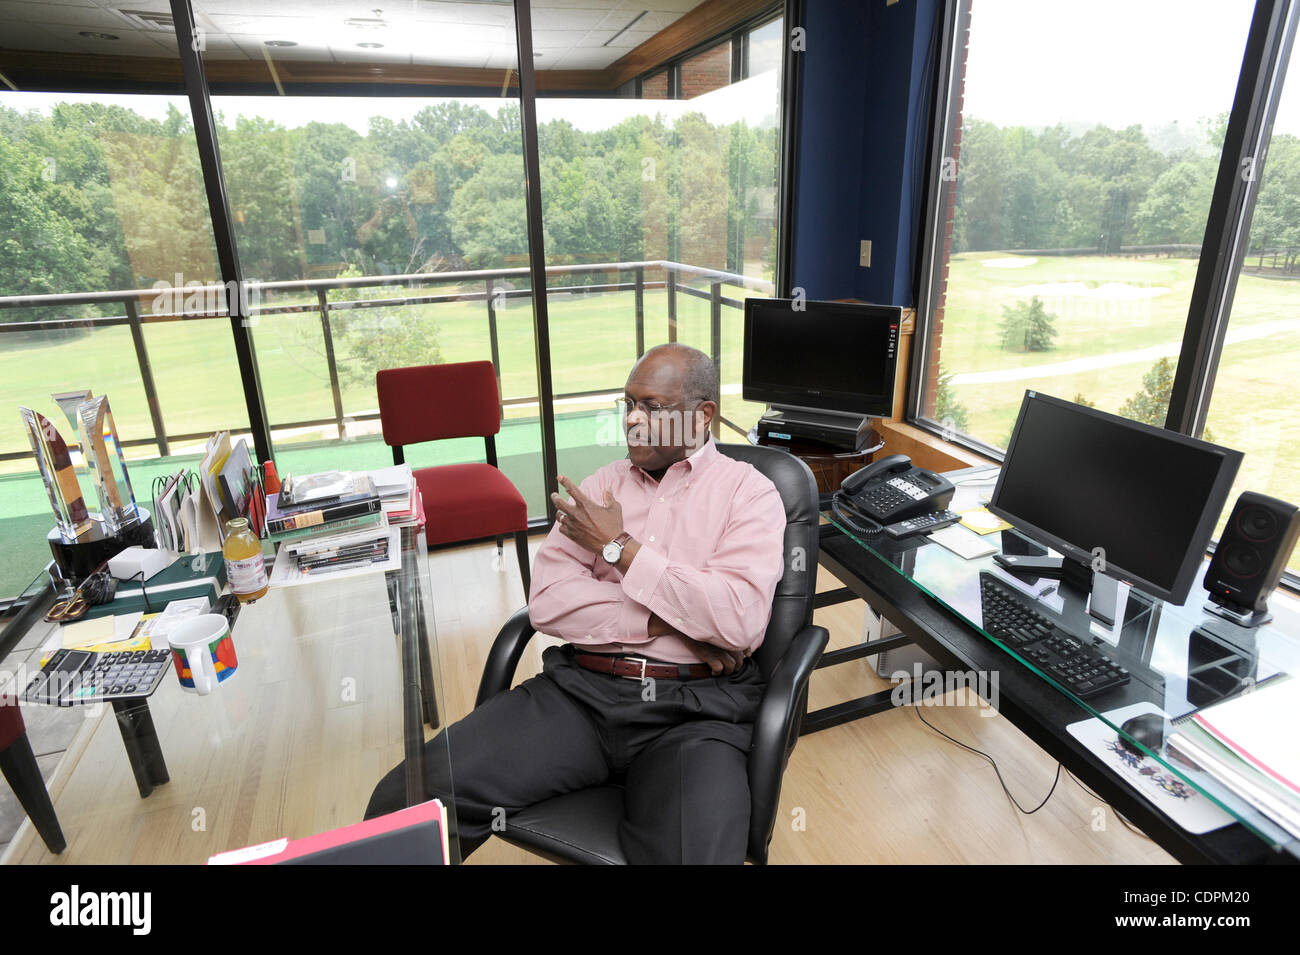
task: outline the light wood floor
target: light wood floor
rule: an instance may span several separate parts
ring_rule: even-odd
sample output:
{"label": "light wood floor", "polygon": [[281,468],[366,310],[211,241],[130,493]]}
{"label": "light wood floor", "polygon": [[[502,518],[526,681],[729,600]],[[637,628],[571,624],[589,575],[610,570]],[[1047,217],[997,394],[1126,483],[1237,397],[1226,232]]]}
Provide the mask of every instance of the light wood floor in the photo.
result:
{"label": "light wood floor", "polygon": [[[259,603],[244,613],[312,615],[324,643],[295,641],[272,652],[236,638],[243,673],[212,697],[199,700],[166,681],[150,703],[173,780],[142,803],[136,795],[113,718],[87,722],[49,785],[70,846],[61,856],[51,856],[24,822],[4,861],[58,863],[201,862],[213,852],[276,838],[308,834],[359,820],[373,782],[401,758],[399,694],[388,678],[393,663],[365,633],[383,631],[383,620],[350,618],[352,603],[342,593],[307,601],[303,594]],[[800,739],[787,769],[771,852],[771,863],[1170,863],[1172,857],[1124,825],[1065,773],[1047,806],[1031,816],[1021,815],[1007,800],[990,765],[926,728],[911,709],[899,709]],[[444,702],[449,720],[470,711],[486,653],[501,623],[525,601],[512,553],[499,563],[493,545],[474,545],[429,555]],[[931,706],[924,716],[949,734],[992,755],[1021,805],[1035,807],[1051,787],[1057,765],[1007,721],[976,706]],[[861,661],[814,674],[810,696],[815,709],[888,686]],[[831,630],[831,647],[858,642],[865,607],[856,601],[820,610],[815,621]],[[542,860],[493,839],[471,857],[469,864],[537,864]],[[177,715],[204,704],[211,717],[200,739],[176,733]],[[539,672],[541,650],[555,640],[538,636],[521,660],[518,680]],[[273,719],[278,730],[270,742],[238,729],[251,716]],[[819,590],[840,585],[820,568]],[[357,689],[351,698],[339,691],[350,679]]]}

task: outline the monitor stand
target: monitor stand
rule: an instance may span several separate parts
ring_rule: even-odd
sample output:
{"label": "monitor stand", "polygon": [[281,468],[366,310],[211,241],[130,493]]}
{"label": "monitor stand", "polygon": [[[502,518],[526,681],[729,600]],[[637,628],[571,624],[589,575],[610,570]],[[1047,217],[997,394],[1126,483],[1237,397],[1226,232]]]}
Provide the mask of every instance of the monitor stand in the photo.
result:
{"label": "monitor stand", "polygon": [[1119,605],[1119,582],[1101,573],[1095,573],[1089,564],[1062,557],[1028,556],[1001,553],[994,555],[994,562],[1015,573],[1050,579],[1060,579],[1064,585],[1091,596],[1088,602],[1088,614],[1110,627],[1123,616],[1124,607]]}
{"label": "monitor stand", "polygon": [[771,404],[769,408],[768,415],[779,415],[784,421],[808,425],[829,426],[846,430],[859,431],[865,426],[868,420],[867,416],[860,414],[821,409],[814,409],[801,406],[778,404]]}

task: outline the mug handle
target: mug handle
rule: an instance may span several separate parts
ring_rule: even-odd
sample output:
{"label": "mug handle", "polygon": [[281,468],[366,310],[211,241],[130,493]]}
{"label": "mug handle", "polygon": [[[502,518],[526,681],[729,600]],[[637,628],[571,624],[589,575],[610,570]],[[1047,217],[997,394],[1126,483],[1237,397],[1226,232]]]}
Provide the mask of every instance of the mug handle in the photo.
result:
{"label": "mug handle", "polygon": [[212,691],[215,681],[215,670],[210,676],[209,671],[212,667],[210,646],[208,642],[198,646],[198,660],[194,659],[188,651],[186,655],[189,659],[191,672],[196,692],[200,695],[209,695]]}

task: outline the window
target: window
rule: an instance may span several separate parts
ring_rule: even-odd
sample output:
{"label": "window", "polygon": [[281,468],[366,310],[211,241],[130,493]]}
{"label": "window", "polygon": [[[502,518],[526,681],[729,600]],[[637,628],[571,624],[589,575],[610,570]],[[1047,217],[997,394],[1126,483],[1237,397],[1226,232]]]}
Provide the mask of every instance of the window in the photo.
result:
{"label": "window", "polygon": [[[1243,262],[1239,272],[1224,345],[1215,376],[1205,432],[1216,441],[1242,451],[1245,455],[1230,501],[1242,490],[1252,490],[1295,503],[1300,502],[1300,426],[1295,418],[1292,388],[1300,378],[1300,321],[1296,317],[1300,299],[1300,212],[1300,71],[1293,54],[1262,168]],[[1300,574],[1299,550],[1291,556],[1289,571]]]}
{"label": "window", "polygon": [[940,173],[942,246],[936,249],[920,417],[996,450],[1006,447],[1024,391],[1029,387],[1163,427],[1197,270],[1205,225],[1253,7],[1247,0],[1202,5],[1194,17],[1176,0],[1133,5],[1108,0],[1081,8],[1021,0],[960,6],[949,144]]}
{"label": "window", "polygon": [[[713,45],[641,78],[641,98],[549,96],[537,101],[542,197],[550,291],[548,306],[559,463],[561,472],[577,477],[626,454],[621,425],[611,407],[641,349],[674,339],[719,357],[723,387],[722,414],[736,429],[719,424],[725,441],[735,439],[755,422],[762,408],[743,406],[740,397],[744,297],[772,294],[775,273],[781,20],[741,28]],[[669,14],[647,14],[614,40],[606,62],[582,61],[589,66],[616,67],[621,43],[645,42],[627,35],[644,29],[648,37],[672,20]],[[732,50],[758,36],[750,73],[732,82]],[[539,26],[534,35],[543,59],[564,70],[574,52],[560,51],[555,58],[542,46],[552,38]],[[668,78],[671,70],[680,70],[680,97],[667,100]],[[611,2],[605,24],[624,16]]]}

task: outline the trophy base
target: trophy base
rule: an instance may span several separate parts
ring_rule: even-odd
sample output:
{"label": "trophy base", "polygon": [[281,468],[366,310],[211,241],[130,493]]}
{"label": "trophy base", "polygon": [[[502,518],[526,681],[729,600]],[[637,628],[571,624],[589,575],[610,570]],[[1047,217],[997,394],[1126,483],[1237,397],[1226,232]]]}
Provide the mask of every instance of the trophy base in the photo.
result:
{"label": "trophy base", "polygon": [[72,543],[64,541],[57,527],[50,530],[47,539],[56,564],[63,578],[75,584],[92,574],[105,562],[130,546],[156,547],[156,543],[151,515],[146,508],[137,507],[140,520],[123,528],[115,535],[109,534],[99,518],[92,516],[91,527]]}

